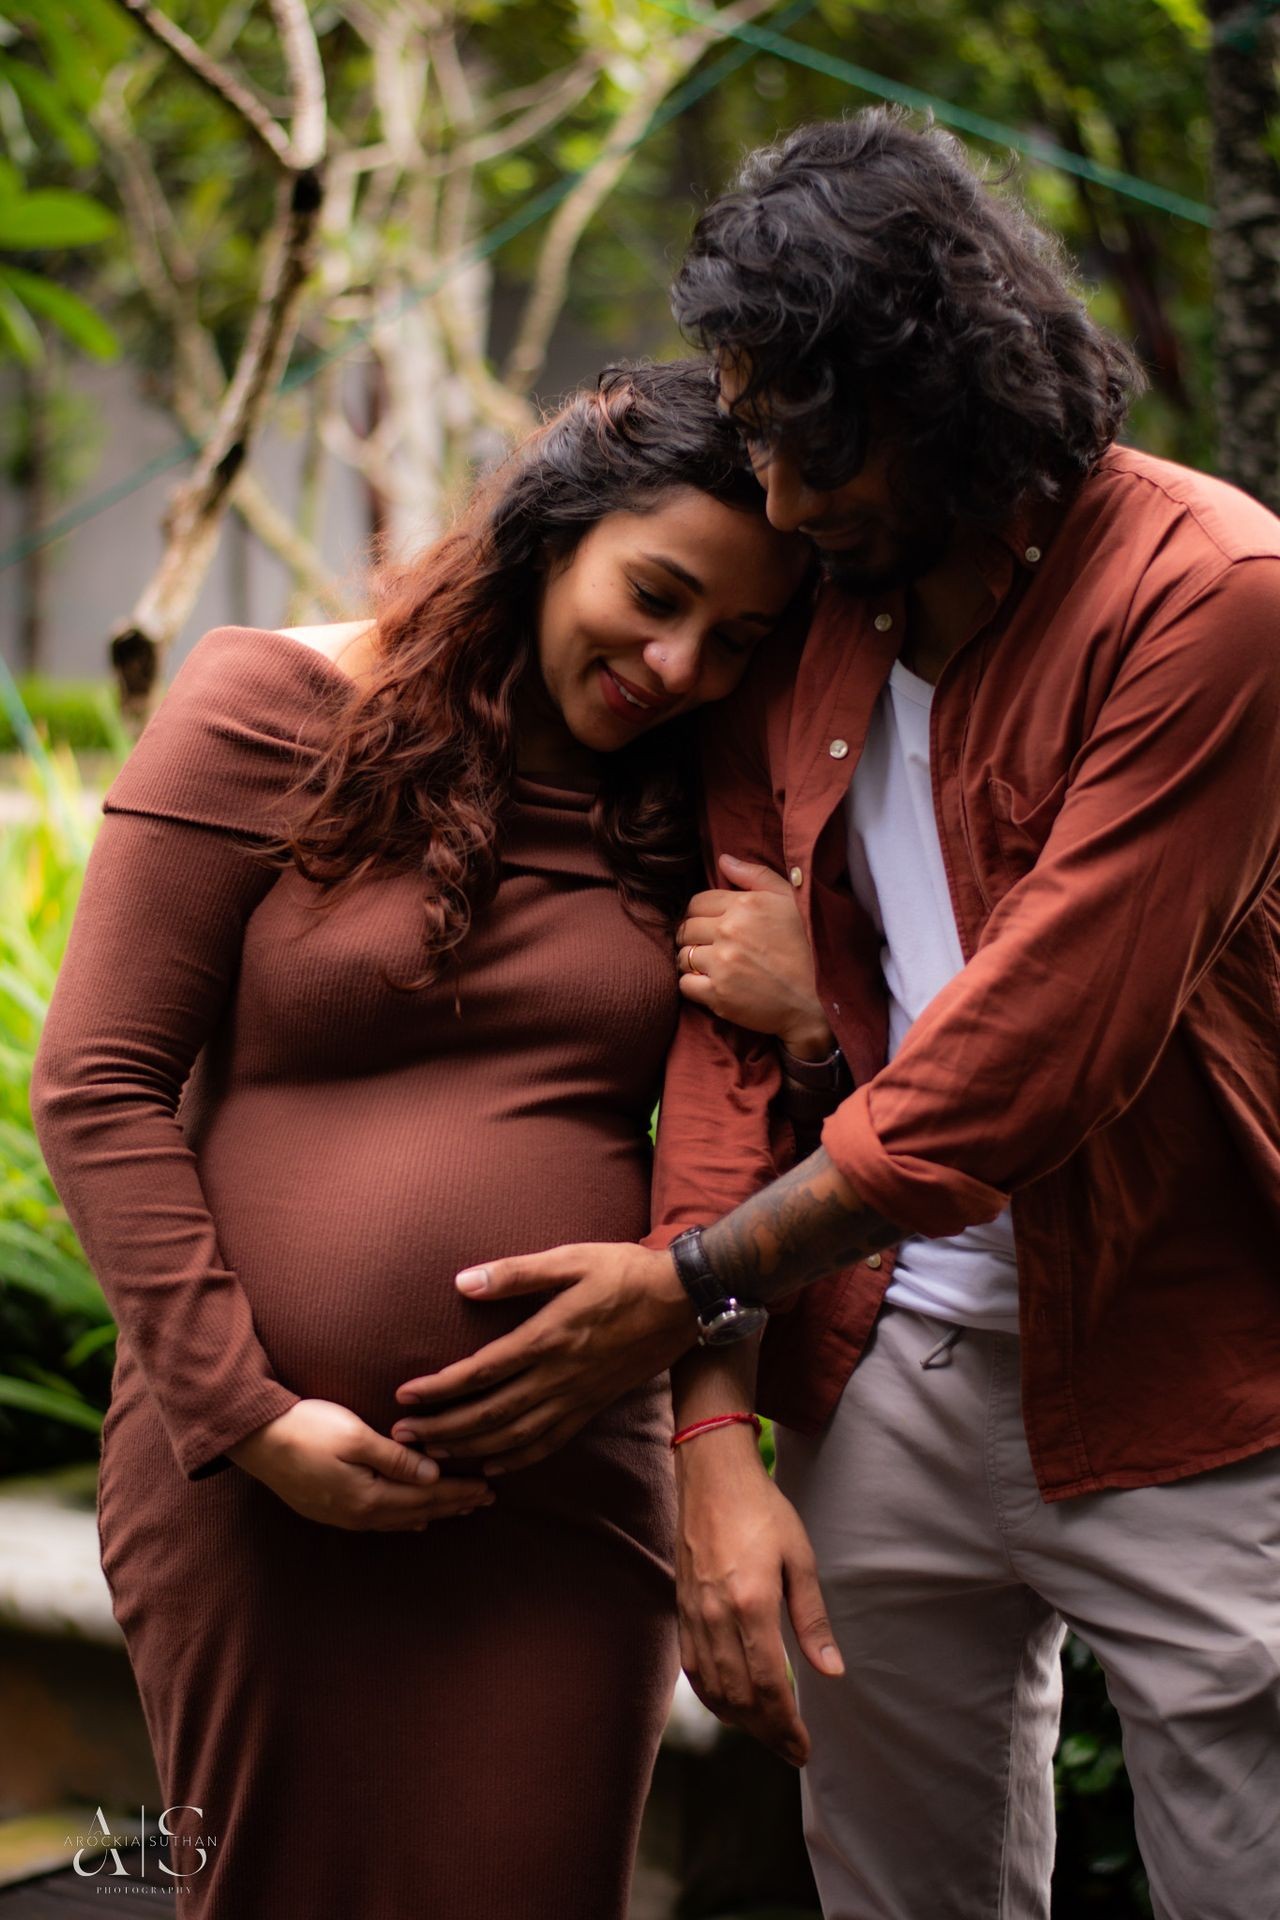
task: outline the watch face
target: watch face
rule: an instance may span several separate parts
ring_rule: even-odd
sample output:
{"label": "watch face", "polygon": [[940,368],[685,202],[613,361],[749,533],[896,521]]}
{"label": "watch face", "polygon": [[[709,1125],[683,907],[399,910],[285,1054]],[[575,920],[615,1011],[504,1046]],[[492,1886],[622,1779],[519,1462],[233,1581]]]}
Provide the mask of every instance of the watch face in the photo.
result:
{"label": "watch face", "polygon": [[767,1310],[761,1306],[730,1300],[724,1303],[720,1310],[701,1322],[700,1343],[706,1345],[729,1344],[762,1331],[768,1320]]}

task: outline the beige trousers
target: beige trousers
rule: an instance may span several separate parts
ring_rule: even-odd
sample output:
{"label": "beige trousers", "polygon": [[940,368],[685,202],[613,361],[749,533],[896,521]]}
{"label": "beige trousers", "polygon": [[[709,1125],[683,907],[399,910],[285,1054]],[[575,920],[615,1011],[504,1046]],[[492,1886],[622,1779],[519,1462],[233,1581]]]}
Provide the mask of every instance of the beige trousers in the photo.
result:
{"label": "beige trousers", "polygon": [[802,1778],[806,1833],[826,1920],[1043,1920],[1048,1913],[1054,1822],[1052,1767],[1061,1696],[1059,1651],[1068,1624],[1097,1655],[1122,1724],[1126,1763],[1135,1793],[1137,1833],[1159,1920],[1277,1920],[1280,1915],[1280,1450],[1170,1485],[1044,1503],[1034,1481],[1020,1413],[1018,1340],[1010,1335],[955,1329],[913,1312],[887,1308],[827,1430],[815,1440],[779,1428],[777,1478],[810,1530],[847,1676],[826,1680],[791,1654],[814,1752]]}

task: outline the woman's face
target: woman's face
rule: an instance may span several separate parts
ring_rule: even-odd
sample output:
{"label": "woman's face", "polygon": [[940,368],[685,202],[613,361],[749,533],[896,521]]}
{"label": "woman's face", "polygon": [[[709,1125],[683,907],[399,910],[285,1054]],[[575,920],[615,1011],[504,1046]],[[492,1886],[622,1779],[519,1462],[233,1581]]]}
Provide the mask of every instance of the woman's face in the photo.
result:
{"label": "woman's face", "polygon": [[681,488],[661,497],[651,511],[612,511],[586,533],[567,560],[553,564],[544,586],[539,615],[538,656],[545,689],[574,740],[597,751],[614,751],[679,713],[726,696],[742,677],[753,651],[775,627],[800,584],[812,555],[806,540],[773,530],[762,515],[729,507],[692,488]]}

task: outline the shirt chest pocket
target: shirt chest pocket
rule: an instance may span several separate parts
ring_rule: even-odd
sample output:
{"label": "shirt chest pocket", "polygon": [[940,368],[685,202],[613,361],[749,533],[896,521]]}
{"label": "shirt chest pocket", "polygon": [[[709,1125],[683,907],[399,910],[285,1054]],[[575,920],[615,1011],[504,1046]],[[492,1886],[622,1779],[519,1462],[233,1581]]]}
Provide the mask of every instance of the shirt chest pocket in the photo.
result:
{"label": "shirt chest pocket", "polygon": [[1044,793],[1026,796],[1006,780],[993,776],[987,779],[993,852],[1006,882],[1020,878],[1034,866],[1042,851],[1065,800],[1068,782],[1067,774],[1063,772]]}

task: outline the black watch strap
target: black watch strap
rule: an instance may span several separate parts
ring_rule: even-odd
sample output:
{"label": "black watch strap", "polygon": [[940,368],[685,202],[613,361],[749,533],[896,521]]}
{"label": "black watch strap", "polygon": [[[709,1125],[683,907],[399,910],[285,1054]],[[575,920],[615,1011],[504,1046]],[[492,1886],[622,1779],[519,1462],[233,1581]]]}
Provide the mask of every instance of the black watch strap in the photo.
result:
{"label": "black watch strap", "polygon": [[695,1227],[684,1231],[671,1242],[669,1248],[679,1278],[694,1308],[699,1324],[699,1343],[705,1345],[725,1345],[762,1333],[768,1321],[767,1309],[762,1305],[727,1294],[723,1283],[712,1270],[703,1245],[701,1228]]}
{"label": "black watch strap", "polygon": [[677,1273],[700,1319],[713,1314],[722,1306],[726,1298],[726,1289],[714,1273],[703,1246],[701,1227],[694,1227],[684,1231],[671,1242],[669,1249],[674,1261]]}

